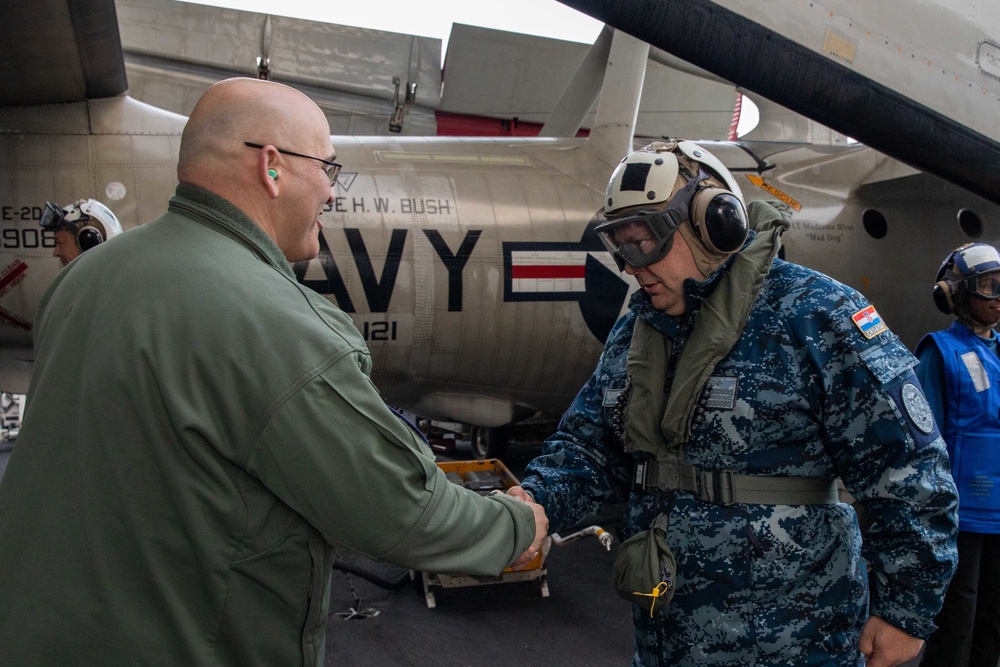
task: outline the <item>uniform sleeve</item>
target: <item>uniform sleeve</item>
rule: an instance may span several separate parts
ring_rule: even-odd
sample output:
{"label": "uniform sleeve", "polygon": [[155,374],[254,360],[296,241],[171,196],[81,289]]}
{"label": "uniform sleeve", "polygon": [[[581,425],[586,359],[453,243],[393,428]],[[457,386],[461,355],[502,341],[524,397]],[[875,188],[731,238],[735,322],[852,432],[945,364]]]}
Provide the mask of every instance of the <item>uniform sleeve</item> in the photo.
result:
{"label": "uniform sleeve", "polygon": [[411,429],[386,407],[373,384],[350,354],[303,382],[273,409],[247,466],[268,488],[319,530],[330,544],[346,546],[404,567],[441,573],[497,575],[529,547],[534,537],[534,515],[526,505],[501,496],[483,497],[450,481],[422,449]]}
{"label": "uniform sleeve", "polygon": [[848,301],[845,308],[833,309],[824,327],[845,332],[842,344],[831,346],[829,355],[823,358],[825,403],[824,412],[827,447],[848,490],[862,504],[872,522],[863,539],[863,557],[869,562],[874,578],[871,612],[918,638],[927,638],[935,629],[933,622],[956,564],[957,492],[950,471],[945,447],[913,369],[917,360],[888,329],[867,340],[850,322],[855,303]]}
{"label": "uniform sleeve", "polygon": [[632,457],[625,453],[621,437],[611,420],[625,383],[625,359],[631,335],[626,316],[619,321],[612,331],[595,371],[562,417],[557,432],[545,441],[541,455],[527,465],[522,484],[545,509],[552,533],[563,530],[598,512],[606,503],[623,501],[627,498],[632,470]]}

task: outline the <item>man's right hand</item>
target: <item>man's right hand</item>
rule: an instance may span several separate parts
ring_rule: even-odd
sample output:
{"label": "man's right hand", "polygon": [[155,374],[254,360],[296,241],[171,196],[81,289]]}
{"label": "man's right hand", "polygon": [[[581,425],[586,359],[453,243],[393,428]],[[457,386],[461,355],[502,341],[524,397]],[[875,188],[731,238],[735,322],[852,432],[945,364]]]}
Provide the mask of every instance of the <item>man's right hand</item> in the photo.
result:
{"label": "man's right hand", "polygon": [[526,503],[535,503],[534,499],[522,486],[514,486],[507,489],[506,494],[516,499]]}
{"label": "man's right hand", "polygon": [[519,485],[506,490],[508,495],[528,505],[533,511],[535,523],[535,537],[529,548],[513,563],[512,567],[523,566],[532,560],[541,548],[542,543],[547,536],[549,523],[544,510],[540,504],[534,502],[530,495]]}

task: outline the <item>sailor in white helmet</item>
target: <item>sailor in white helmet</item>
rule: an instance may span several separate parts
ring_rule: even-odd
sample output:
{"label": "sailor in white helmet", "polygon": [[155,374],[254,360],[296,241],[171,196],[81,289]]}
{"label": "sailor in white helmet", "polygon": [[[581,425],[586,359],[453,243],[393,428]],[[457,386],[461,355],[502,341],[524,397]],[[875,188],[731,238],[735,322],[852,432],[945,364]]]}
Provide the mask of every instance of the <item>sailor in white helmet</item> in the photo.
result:
{"label": "sailor in white helmet", "polygon": [[122,232],[122,228],[114,213],[105,205],[94,199],[81,199],[64,207],[52,202],[46,202],[40,223],[44,230],[55,231],[56,245],[53,251],[53,256],[59,258],[63,267],[84,252]]}

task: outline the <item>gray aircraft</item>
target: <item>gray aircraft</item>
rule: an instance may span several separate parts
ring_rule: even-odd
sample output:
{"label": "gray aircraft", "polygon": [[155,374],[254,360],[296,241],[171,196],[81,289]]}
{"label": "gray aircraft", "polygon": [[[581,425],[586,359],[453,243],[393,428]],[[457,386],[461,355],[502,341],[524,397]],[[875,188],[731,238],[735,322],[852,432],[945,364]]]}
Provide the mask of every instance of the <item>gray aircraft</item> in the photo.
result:
{"label": "gray aircraft", "polygon": [[[763,120],[755,131],[738,141],[701,141],[738,176],[745,199],[782,199],[796,211],[784,248],[785,258],[819,269],[865,292],[894,331],[912,346],[922,333],[943,325],[929,298],[934,270],[945,253],[966,240],[1000,241],[1000,197],[986,175],[962,176],[988,170],[955,158],[936,132],[908,137],[905,147],[878,141],[856,109],[835,95],[841,86],[882,87],[897,106],[896,125],[922,121],[929,111],[994,151],[999,133],[990,119],[1000,90],[991,48],[997,37],[940,1],[926,21],[900,25],[886,11],[868,12],[866,25],[851,18],[865,4],[857,0],[808,17],[819,29],[847,41],[813,53],[814,59],[873,61],[871,68],[828,74],[829,104],[782,108],[753,93],[755,83],[682,51],[643,32],[664,51],[608,28],[589,51],[538,138],[471,138],[398,135],[332,137],[345,170],[338,179],[335,202],[325,214],[320,257],[294,267],[301,282],[324,294],[352,317],[374,354],[373,378],[388,402],[421,417],[469,425],[481,455],[502,453],[508,426],[560,414],[592,371],[605,338],[636,284],[616,268],[593,233],[610,170],[632,148],[658,135],[636,136],[639,102],[650,59],[718,85],[735,80],[758,102]],[[32,322],[39,299],[60,267],[50,253],[55,240],[37,224],[45,202],[94,197],[111,207],[126,230],[158,216],[177,181],[174,169],[184,116],[130,98],[114,0],[44,0],[28,8],[12,2],[0,9],[0,34],[13,57],[0,96],[0,390],[23,394],[30,374]],[[922,81],[939,78],[938,67],[973,90],[956,104],[981,111],[963,116],[926,105]],[[920,40],[921,30],[946,35],[945,25],[962,31],[961,43],[978,44],[986,68],[971,59],[929,52],[932,40]],[[722,2],[662,2],[673,11],[692,6],[684,24],[712,19]],[[700,48],[737,60],[738,37],[718,30]],[[781,1],[782,29],[815,6]],[[787,110],[796,109],[879,147],[880,152]],[[759,22],[752,2],[731,2],[726,11]],[[210,68],[193,66],[181,74],[207,81],[225,76]],[[586,138],[575,137],[599,91],[597,109]],[[626,10],[605,19],[636,31]],[[902,50],[868,47],[868,33]],[[755,54],[767,61],[768,39],[754,41]],[[586,11],[609,12],[604,3],[578,1]],[[269,75],[266,56],[249,75]],[[899,69],[876,81],[874,73],[891,64]],[[774,58],[773,75],[784,75],[782,61]]]}

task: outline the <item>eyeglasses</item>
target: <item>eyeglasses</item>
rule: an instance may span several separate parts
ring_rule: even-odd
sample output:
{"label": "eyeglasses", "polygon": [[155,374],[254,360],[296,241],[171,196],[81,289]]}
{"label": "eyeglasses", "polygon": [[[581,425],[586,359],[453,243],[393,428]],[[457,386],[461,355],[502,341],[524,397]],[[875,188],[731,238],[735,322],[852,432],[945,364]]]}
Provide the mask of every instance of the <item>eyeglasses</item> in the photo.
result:
{"label": "eyeglasses", "polygon": [[[342,165],[336,162],[317,157],[294,152],[275,147],[278,153],[293,156],[307,158],[321,162],[324,166],[324,170],[328,177],[331,187],[335,185],[337,179],[342,168]],[[243,142],[247,146],[256,149],[262,149],[266,146],[260,144],[249,142]]]}

